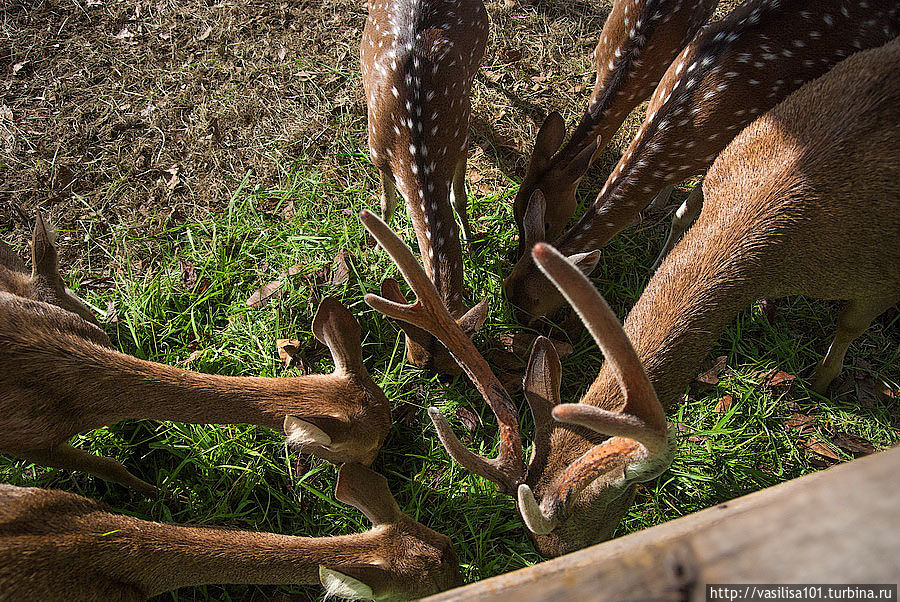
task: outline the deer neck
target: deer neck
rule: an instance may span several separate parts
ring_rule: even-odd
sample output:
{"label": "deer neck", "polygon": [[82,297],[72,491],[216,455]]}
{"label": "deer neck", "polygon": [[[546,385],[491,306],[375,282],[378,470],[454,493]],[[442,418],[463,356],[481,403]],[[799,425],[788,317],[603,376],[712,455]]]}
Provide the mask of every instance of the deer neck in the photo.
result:
{"label": "deer neck", "polygon": [[426,273],[435,285],[441,299],[455,318],[460,317],[466,310],[463,298],[463,283],[462,252],[458,229],[450,203],[451,177],[441,177],[438,169],[432,170],[432,165],[423,160],[415,175],[411,174],[406,180],[411,183],[404,185],[403,195],[407,201],[407,206],[413,225]]}
{"label": "deer neck", "polygon": [[[724,224],[706,214],[685,237],[663,263],[628,316],[624,328],[654,387],[663,406],[667,408],[677,403],[687,386],[697,374],[700,365],[728,324],[753,301],[774,291],[777,284],[777,261],[767,253],[773,245],[766,245],[765,227],[750,220]],[[605,365],[582,402],[615,410],[621,406],[622,398],[609,367]]]}
{"label": "deer neck", "polygon": [[[111,414],[117,419],[136,418],[176,421],[199,424],[253,424],[280,429],[286,415],[328,415],[329,400],[352,400],[355,392],[349,379],[333,375],[316,375],[288,378],[232,377],[198,373],[139,359],[72,338],[67,346],[65,340],[60,341],[66,352],[50,370],[59,374],[57,399],[74,396],[99,400],[106,406],[106,412],[97,412],[102,424],[108,424]],[[38,379],[46,380],[47,375],[37,375]]]}
{"label": "deer neck", "polygon": [[[214,583],[235,584],[319,584],[318,568],[321,564],[336,570],[352,565],[378,564],[383,557],[384,528],[375,528],[363,533],[325,538],[311,538],[217,528],[171,525],[127,519],[123,529],[118,530],[106,529],[109,534],[103,540],[103,551],[117,558],[111,567],[120,566],[121,579],[126,582],[134,579],[134,575],[142,575],[142,586],[152,595],[182,587]],[[123,547],[129,551],[123,555]]]}

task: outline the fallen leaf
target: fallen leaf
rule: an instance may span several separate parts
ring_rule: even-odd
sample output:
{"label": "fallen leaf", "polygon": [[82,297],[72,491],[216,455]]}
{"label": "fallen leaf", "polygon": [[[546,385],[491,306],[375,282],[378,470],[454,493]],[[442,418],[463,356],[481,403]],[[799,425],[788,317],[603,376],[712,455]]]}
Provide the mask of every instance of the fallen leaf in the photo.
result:
{"label": "fallen leaf", "polygon": [[505,371],[510,371],[523,370],[525,363],[523,355],[500,349],[491,349],[485,354],[485,358],[491,364]]}
{"label": "fallen leaf", "polygon": [[17,74],[27,65],[28,61],[22,61],[13,65],[12,70],[12,74],[15,75]]}
{"label": "fallen leaf", "polygon": [[335,285],[342,285],[347,284],[350,280],[352,269],[353,258],[349,251],[341,248],[334,260],[334,266],[331,278],[331,283]]}
{"label": "fallen leaf", "polygon": [[289,220],[295,216],[296,212],[295,206],[292,200],[289,200],[281,206],[281,214],[283,218]]}
{"label": "fallen leaf", "polygon": [[796,377],[796,376],[777,369],[773,369],[764,377],[763,386],[772,388],[782,386],[790,386]]}
{"label": "fallen leaf", "polygon": [[269,298],[273,296],[280,288],[282,285],[282,280],[275,280],[261,287],[256,291],[247,299],[246,304],[251,307],[258,308],[265,306]]}
{"label": "fallen leaf", "polygon": [[212,31],[212,26],[208,26],[197,38],[198,41],[203,41],[207,39],[210,35]]}
{"label": "fallen leaf", "polygon": [[294,264],[288,268],[286,273],[288,276],[292,276],[296,275],[301,272],[302,268],[302,264]]}
{"label": "fallen leaf", "polygon": [[783,421],[784,428],[795,429],[804,434],[814,430],[815,417],[798,413],[794,413],[787,419]]}
{"label": "fallen leaf", "polygon": [[840,461],[840,457],[834,452],[828,444],[823,442],[816,434],[812,434],[809,439],[801,444],[801,448],[809,454],[811,452],[828,461],[825,463],[830,463]]}
{"label": "fallen leaf", "polygon": [[500,81],[502,75],[493,71],[482,69],[482,72],[486,78],[490,81],[495,83]]}
{"label": "fallen leaf", "polygon": [[287,51],[285,47],[281,47],[278,52],[277,56],[279,61],[283,61],[286,57]]}
{"label": "fallen leaf", "polygon": [[712,366],[697,376],[695,380],[699,384],[710,387],[717,385],[720,381],[719,377],[726,367],[727,356],[718,356],[714,361]]}
{"label": "fallen leaf", "polygon": [[296,77],[299,82],[304,82],[309,81],[315,78],[315,75],[305,71],[302,71],[297,73]]}
{"label": "fallen leaf", "polygon": [[467,432],[466,436],[464,438],[468,444],[473,440],[473,434],[479,423],[479,417],[470,409],[464,406],[459,406],[456,411],[456,416]]}
{"label": "fallen leaf", "polygon": [[191,260],[184,260],[179,258],[179,263],[181,271],[181,281],[184,287],[191,290],[197,282],[197,276],[194,264]]}
{"label": "fallen leaf", "polygon": [[104,315],[104,320],[106,323],[113,324],[118,323],[117,310],[114,301],[111,300],[107,302]]}
{"label": "fallen leaf", "polygon": [[276,339],[276,347],[283,366],[286,369],[292,365],[299,351],[300,342],[296,339]]}
{"label": "fallen leaf", "polygon": [[876,451],[872,443],[863,437],[840,431],[838,431],[831,437],[831,441],[838,447],[850,453],[855,454],[869,455]]}
{"label": "fallen leaf", "polygon": [[409,403],[401,403],[391,411],[392,418],[394,422],[401,424],[413,429],[417,429],[421,427],[421,410],[416,406]]}
{"label": "fallen leaf", "polygon": [[519,61],[522,57],[522,51],[516,48],[503,48],[500,53],[500,57],[503,62],[510,63]]}
{"label": "fallen leaf", "polygon": [[894,402],[897,400],[898,392],[883,384],[879,388],[878,393],[879,397],[886,403],[890,402]]}
{"label": "fallen leaf", "polygon": [[189,354],[189,356],[183,360],[177,362],[177,365],[184,367],[188,367],[198,360],[202,356],[206,350],[204,349],[197,349]]}
{"label": "fallen leaf", "polygon": [[858,360],[856,363],[856,369],[854,372],[854,377],[857,397],[860,404],[864,407],[873,407],[877,405],[878,397],[876,392],[877,386],[876,380],[872,372],[872,368],[870,364],[864,360]]}
{"label": "fallen leaf", "polygon": [[726,413],[730,408],[732,404],[733,399],[732,395],[724,395],[718,402],[715,409],[715,413]]}

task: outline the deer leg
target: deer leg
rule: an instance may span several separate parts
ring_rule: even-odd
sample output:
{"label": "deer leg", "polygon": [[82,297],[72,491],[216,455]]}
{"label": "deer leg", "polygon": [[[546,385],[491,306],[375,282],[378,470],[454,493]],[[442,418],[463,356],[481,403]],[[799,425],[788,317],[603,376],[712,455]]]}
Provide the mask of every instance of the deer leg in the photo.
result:
{"label": "deer leg", "polygon": [[465,152],[457,164],[455,170],[451,190],[451,202],[458,217],[461,224],[463,237],[468,244],[472,239],[472,234],[467,214],[467,199],[465,187],[465,181],[466,165],[467,161]]}
{"label": "deer leg", "polygon": [[138,491],[149,495],[157,493],[157,488],[131,474],[122,464],[111,458],[94,455],[65,443],[62,443],[49,450],[30,450],[16,455],[28,461],[41,465],[84,472]]}
{"label": "deer leg", "polygon": [[687,198],[675,212],[668,236],[663,248],[655,261],[652,269],[657,269],[663,260],[696,219],[700,212],[703,204],[702,183],[699,183],[691,192]]}
{"label": "deer leg", "polygon": [[864,332],[875,318],[897,302],[896,298],[892,297],[887,299],[883,298],[873,299],[858,299],[848,301],[838,317],[835,336],[825,356],[816,367],[814,378],[813,390],[818,393],[824,395],[831,383],[842,370],[844,359],[850,344]]}
{"label": "deer leg", "polygon": [[385,222],[389,224],[398,203],[397,190],[393,180],[392,174],[386,170],[381,170],[380,174],[382,189],[382,193],[380,199],[382,217]]}

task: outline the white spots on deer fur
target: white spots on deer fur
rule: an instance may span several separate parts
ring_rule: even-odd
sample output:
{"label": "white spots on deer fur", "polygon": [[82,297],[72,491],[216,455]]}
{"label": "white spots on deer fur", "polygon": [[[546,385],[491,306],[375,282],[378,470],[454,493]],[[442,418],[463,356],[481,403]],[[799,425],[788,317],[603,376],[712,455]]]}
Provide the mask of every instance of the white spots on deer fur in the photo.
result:
{"label": "white spots on deer fur", "polygon": [[748,82],[751,85],[757,85],[761,82],[759,80],[753,79],[749,79]]}
{"label": "white spots on deer fur", "polygon": [[391,89],[391,91],[395,98],[399,98],[399,91],[396,86],[392,86]]}
{"label": "white spots on deer fur", "polygon": [[822,33],[816,30],[812,30],[807,33],[808,37],[815,39],[821,38]]}
{"label": "white spots on deer fur", "polygon": [[802,40],[800,39],[796,39],[792,41],[793,46],[798,47],[796,48],[801,48],[805,47],[806,43]]}
{"label": "white spots on deer fur", "polygon": [[833,19],[831,15],[827,13],[823,15],[823,21],[824,21],[826,25],[831,26],[833,25]]}

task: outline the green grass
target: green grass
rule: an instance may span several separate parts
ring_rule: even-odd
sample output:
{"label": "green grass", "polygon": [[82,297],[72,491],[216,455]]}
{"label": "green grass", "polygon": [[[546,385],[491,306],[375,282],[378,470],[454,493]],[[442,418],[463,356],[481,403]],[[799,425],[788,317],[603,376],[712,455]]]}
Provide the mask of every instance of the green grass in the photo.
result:
{"label": "green grass", "polygon": [[[368,241],[356,217],[359,209],[375,206],[375,180],[367,160],[356,146],[347,145],[343,172],[310,172],[284,164],[280,186],[261,190],[250,177],[238,183],[227,209],[209,221],[194,223],[162,218],[151,232],[120,226],[105,230],[86,220],[80,230],[61,233],[86,242],[97,265],[86,263],[67,275],[70,285],[99,310],[114,308],[107,330],[121,351],[172,365],[197,352],[192,369],[219,374],[272,376],[300,372],[281,368],[275,349],[276,338],[297,338],[312,370],[330,371],[329,356],[309,331],[318,298],[336,294],[361,321],[365,363],[392,403],[396,423],[373,467],[385,474],[404,512],[453,539],[468,582],[538,562],[510,498],[498,495],[493,485],[458,468],[442,450],[424,408],[437,404],[449,417],[460,404],[473,408],[483,419],[471,445],[489,454],[494,446],[494,419],[465,378],[441,379],[404,364],[402,335],[391,321],[371,311],[360,299],[396,270],[385,255]],[[728,356],[721,382],[707,391],[691,391],[669,418],[685,429],[674,464],[660,479],[642,486],[619,534],[641,529],[818,469],[797,445],[805,436],[781,424],[794,411],[816,415],[823,440],[838,430],[864,436],[881,449],[897,441],[900,434],[887,404],[859,408],[852,391],[826,400],[807,391],[805,378],[825,348],[833,323],[833,305],[802,299],[779,300],[772,325],[758,307],[748,308],[724,334],[709,357]],[[0,479],[14,484],[61,488],[105,501],[118,511],[152,520],[212,524],[315,536],[351,533],[369,528],[362,514],[333,500],[334,466],[287,451],[278,433],[261,428],[130,421],[77,436],[76,445],[122,460],[134,473],[173,494],[166,500],[151,500],[88,476],[0,460]],[[492,315],[476,342],[482,350],[502,332],[520,331],[500,297],[500,280],[510,267],[504,256],[514,243],[508,195],[474,198],[475,229],[492,235],[464,256],[471,301],[486,295],[491,301]],[[635,302],[649,277],[649,266],[664,238],[664,225],[621,234],[604,253],[596,282],[620,317]],[[879,323],[852,347],[849,363],[865,358],[877,376],[895,389],[900,378],[896,323]],[[586,390],[602,359],[588,336],[579,334],[575,353],[564,361],[564,400],[574,401]],[[206,586],[166,595],[175,599],[244,599],[258,593],[292,592],[318,597],[318,588],[270,588]],[[301,273],[288,278],[280,295],[258,310],[244,304],[254,290],[297,264]],[[317,278],[343,247],[356,259],[349,284],[337,286]],[[774,367],[799,376],[789,388],[762,387],[763,374]],[[105,289],[78,285],[89,277],[112,275],[114,286]],[[183,284],[181,262],[192,262],[198,280],[190,289]],[[408,241],[414,239],[407,217],[400,214],[393,224]],[[730,411],[716,413],[716,403],[725,393],[734,397]],[[519,394],[526,439],[532,421]],[[545,323],[544,333],[565,340],[566,333]],[[286,219],[282,210],[291,201],[297,213]]]}

